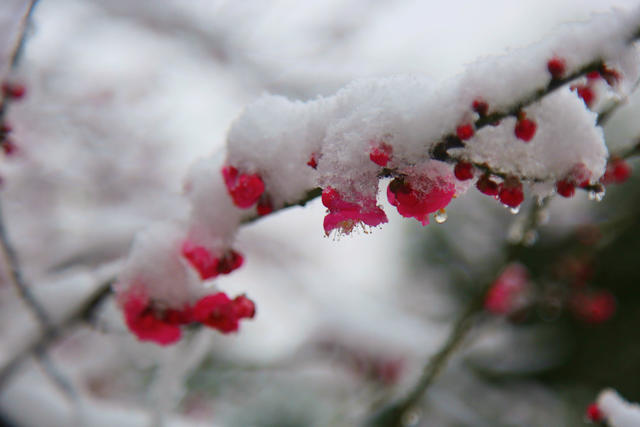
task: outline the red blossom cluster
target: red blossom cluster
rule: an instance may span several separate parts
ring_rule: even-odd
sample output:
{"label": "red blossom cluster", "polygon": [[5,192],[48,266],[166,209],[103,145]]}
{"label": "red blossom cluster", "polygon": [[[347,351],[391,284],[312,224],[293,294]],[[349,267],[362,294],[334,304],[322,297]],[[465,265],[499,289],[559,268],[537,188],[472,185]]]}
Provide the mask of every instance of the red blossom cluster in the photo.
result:
{"label": "red blossom cluster", "polygon": [[[6,156],[12,156],[18,152],[18,148],[14,141],[9,137],[12,130],[11,126],[6,123],[0,123],[0,144]],[[4,81],[1,86],[2,94],[4,98],[14,101],[22,99],[26,94],[26,87],[20,83]]]}
{"label": "red blossom cluster", "polygon": [[617,85],[621,79],[620,73],[616,70],[603,65],[599,70],[588,73],[587,78],[585,83],[574,84],[570,88],[575,91],[580,98],[584,101],[586,106],[590,108],[593,104],[596,98],[595,86],[599,79],[603,79],[608,85],[612,87]]}
{"label": "red blossom cluster", "polygon": [[443,177],[434,177],[419,175],[412,176],[400,177],[394,179],[389,185],[387,191],[387,195],[389,203],[396,207],[400,215],[409,218],[414,218],[424,225],[430,224],[428,215],[443,209],[449,204],[455,193],[455,187],[452,182]]}
{"label": "red blossom cluster", "polygon": [[583,292],[578,292],[572,295],[570,302],[570,307],[576,318],[586,323],[594,325],[603,323],[610,319],[615,314],[616,308],[616,304],[615,297],[609,292],[604,289],[599,291]]}
{"label": "red blossom cluster", "polygon": [[502,272],[491,285],[485,297],[484,306],[487,311],[497,315],[508,315],[521,308],[525,302],[527,290],[528,290],[529,276],[527,269],[522,264],[509,264]]}
{"label": "red blossom cluster", "polygon": [[586,106],[590,108],[593,104],[595,100],[595,93],[592,84],[588,83],[586,84],[580,84],[571,86],[571,89],[576,91],[577,95],[583,100]]}
{"label": "red blossom cluster", "polygon": [[[524,193],[521,181],[515,177],[506,177],[503,182],[499,183],[493,179],[490,174],[486,173],[480,177],[476,183],[476,188],[482,193],[489,196],[495,197],[506,206],[516,209],[521,205],[524,200]],[[472,165],[465,162],[460,162],[453,171],[459,180],[465,180],[473,178]]]}
{"label": "red blossom cluster", "polygon": [[245,318],[253,318],[255,315],[255,307],[254,303],[243,295],[239,296],[232,300],[224,293],[220,292],[202,298],[195,304],[192,311],[194,321],[199,322],[209,327],[217,330],[223,333],[228,333],[237,331],[239,327],[239,320]]}
{"label": "red blossom cluster", "polygon": [[23,84],[9,81],[2,82],[1,89],[4,97],[9,98],[13,100],[18,100],[23,98],[26,94],[26,88]]}
{"label": "red blossom cluster", "polygon": [[490,174],[483,174],[479,179],[476,184],[476,188],[482,193],[489,196],[497,196],[499,191],[499,184],[491,178]]}
{"label": "red blossom cluster", "polygon": [[137,336],[139,340],[156,342],[161,345],[167,345],[177,342],[181,336],[181,326],[196,323],[200,323],[226,334],[238,330],[240,320],[246,318],[253,318],[255,314],[255,304],[244,295],[239,296],[232,300],[225,294],[221,292],[203,297],[193,305],[185,305],[181,310],[171,309],[162,309],[155,304],[142,292],[137,290],[123,295],[124,302],[123,306],[126,324],[133,334]]}
{"label": "red blossom cluster", "polygon": [[563,77],[565,73],[566,68],[566,64],[564,59],[559,57],[554,57],[547,62],[547,68],[553,79],[557,80]]}
{"label": "red blossom cluster", "polygon": [[524,199],[524,195],[523,188],[522,184],[518,178],[512,177],[507,177],[504,181],[499,187],[498,197],[501,202],[505,205],[511,208],[518,208]]}
{"label": "red blossom cluster", "polygon": [[[585,283],[593,274],[593,270],[586,260],[579,260],[575,258],[564,258],[558,266],[561,279],[570,281],[572,288],[567,294],[566,299],[567,308],[578,320],[591,325],[600,324],[608,320],[616,313],[616,302],[614,296],[606,290],[590,290],[584,289]],[[502,272],[490,287],[485,296],[484,306],[487,311],[497,315],[510,315],[525,307],[529,301],[530,295],[529,275],[527,269],[522,264],[510,264]]]}
{"label": "red blossom cluster", "polygon": [[371,149],[369,156],[371,161],[378,165],[383,167],[387,165],[390,160],[392,156],[393,147],[385,142],[378,143],[373,143]]}
{"label": "red blossom cluster", "polygon": [[312,153],[308,162],[307,161],[307,165],[314,169],[317,169],[318,163],[318,156],[316,153]]}
{"label": "red blossom cluster", "polygon": [[11,125],[6,124],[2,124],[0,127],[0,142],[2,149],[6,156],[10,156],[14,155],[17,151],[17,146],[9,136],[12,131]]}
{"label": "red blossom cluster", "polygon": [[322,191],[322,203],[329,211],[324,219],[324,229],[327,236],[336,229],[345,234],[351,233],[355,226],[364,224],[373,227],[388,222],[385,212],[376,204],[376,199],[363,199],[356,202],[346,201],[338,191],[331,187],[328,187]]}
{"label": "red blossom cluster", "polygon": [[458,180],[463,181],[471,179],[474,177],[473,166],[470,162],[460,161],[455,165],[454,170],[454,175]]}
{"label": "red blossom cluster", "polygon": [[[526,142],[531,141],[535,135],[537,128],[536,122],[528,118],[527,117],[525,111],[520,111],[517,116],[517,121],[514,129],[514,133],[517,138]],[[475,130],[472,124],[464,124],[456,127],[456,136],[463,141],[467,140],[474,136]],[[488,103],[480,98],[476,98],[472,103],[472,108],[481,118],[487,116],[489,109]],[[496,126],[500,124],[500,120],[498,120],[490,124]],[[554,71],[559,71],[554,68]]]}
{"label": "red blossom cluster", "polygon": [[265,193],[263,193],[263,194],[258,201],[257,205],[256,206],[256,211],[259,216],[264,216],[269,214],[273,212],[274,209],[269,196]]}
{"label": "red blossom cluster", "polygon": [[235,205],[240,208],[246,209],[256,204],[264,192],[265,188],[262,178],[257,174],[240,174],[237,168],[230,166],[226,166],[222,168],[222,174],[229,193]]}
{"label": "red blossom cluster", "polygon": [[566,177],[556,183],[556,190],[559,195],[566,198],[572,197],[575,193],[576,187],[585,188],[589,187],[591,175],[583,163],[578,163],[569,173]]}
{"label": "red blossom cluster", "polygon": [[537,129],[537,125],[534,121],[527,118],[525,113],[521,112],[518,117],[514,131],[516,137],[526,142],[531,141],[535,135]]}
{"label": "red blossom cluster", "polygon": [[559,279],[568,284],[574,289],[583,289],[593,277],[595,272],[594,265],[595,259],[591,256],[582,254],[584,255],[570,255],[561,257],[558,261],[555,267],[555,274]]}
{"label": "red blossom cluster", "polygon": [[630,165],[623,159],[616,157],[612,157],[609,161],[607,165],[605,173],[601,181],[603,185],[618,184],[623,183],[631,176],[632,170]]}
{"label": "red blossom cluster", "polygon": [[596,403],[592,403],[587,406],[585,413],[585,416],[588,421],[595,423],[599,423],[603,421],[604,421],[604,415]]}
{"label": "red blossom cluster", "polygon": [[242,255],[234,250],[229,250],[219,257],[213,255],[207,248],[193,244],[191,241],[187,240],[183,243],[181,250],[182,254],[198,272],[202,280],[210,279],[222,274],[228,274],[242,266],[244,259]]}
{"label": "red blossom cluster", "polygon": [[477,113],[480,117],[484,117],[488,114],[489,106],[487,102],[480,98],[476,98],[472,103],[472,107],[473,111]]}
{"label": "red blossom cluster", "polygon": [[464,124],[457,127],[456,132],[457,137],[464,141],[468,140],[474,136],[475,132],[472,124]]}

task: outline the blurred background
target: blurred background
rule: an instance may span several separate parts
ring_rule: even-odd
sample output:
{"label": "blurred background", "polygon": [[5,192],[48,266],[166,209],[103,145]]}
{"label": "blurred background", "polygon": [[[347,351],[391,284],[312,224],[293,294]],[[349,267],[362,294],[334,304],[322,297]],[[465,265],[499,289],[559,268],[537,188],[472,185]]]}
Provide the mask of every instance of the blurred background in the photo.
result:
{"label": "blurred background", "polygon": [[[317,200],[304,207],[285,210],[241,229],[236,247],[246,255],[246,266],[217,282],[223,290],[235,295],[246,292],[257,304],[257,318],[243,324],[238,335],[223,336],[211,330],[193,330],[177,345],[167,348],[140,343],[126,330],[114,302],[106,297],[88,313],[76,313],[88,296],[115,275],[135,232],[186,207],[180,197],[182,179],[192,161],[223,149],[226,130],[245,105],[266,92],[303,100],[331,94],[355,78],[420,72],[438,81],[454,76],[475,59],[533,43],[564,22],[586,20],[594,12],[637,7],[639,1],[563,0],[410,1],[350,0],[297,1],[130,0],[40,0],[35,10],[21,61],[9,77],[26,85],[26,98],[11,105],[7,118],[18,151],[0,160],[1,197],[8,233],[18,252],[24,276],[54,319],[72,319],[47,349],[47,361],[72,386],[61,392],[29,349],[38,339],[38,325],[6,278],[0,284],[0,367],[18,359],[22,363],[0,382],[0,424],[19,426],[119,425],[300,426],[355,426],[385,403],[404,394],[416,382],[427,359],[441,347],[459,313],[483,287],[517,268],[527,277],[515,304],[481,317],[447,367],[425,394],[423,407],[407,425],[438,426],[582,426],[584,409],[602,387],[614,387],[629,400],[640,401],[639,272],[636,263],[640,254],[640,178],[637,173],[623,184],[609,186],[603,202],[591,201],[585,191],[570,199],[556,198],[536,213],[543,224],[538,235],[519,236],[531,199],[517,216],[473,189],[449,205],[447,222],[422,227],[385,204],[389,222],[383,228],[338,239],[325,238],[322,228],[323,207]],[[640,135],[638,100],[633,97],[608,121],[605,131],[611,153],[623,153]],[[25,1],[9,0],[0,7],[5,77],[7,49],[14,42]]]}

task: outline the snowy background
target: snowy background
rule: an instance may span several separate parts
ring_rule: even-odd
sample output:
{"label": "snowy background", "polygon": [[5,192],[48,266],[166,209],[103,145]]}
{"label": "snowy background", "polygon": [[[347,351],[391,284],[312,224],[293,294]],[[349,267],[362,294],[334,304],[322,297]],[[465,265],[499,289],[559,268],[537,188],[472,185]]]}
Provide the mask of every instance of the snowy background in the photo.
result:
{"label": "snowy background", "polygon": [[[196,160],[221,149],[231,123],[244,106],[266,92],[304,100],[333,93],[357,77],[379,77],[408,72],[423,74],[437,82],[462,71],[468,62],[535,42],[564,22],[587,19],[593,12],[636,6],[638,1],[449,1],[445,2],[357,0],[339,1],[217,1],[41,0],[35,11],[23,59],[13,76],[27,85],[28,97],[12,106],[9,116],[20,155],[0,161],[6,221],[27,277],[51,311],[62,315],[77,299],[117,272],[134,233],[150,223],[185,209],[179,197],[187,168]],[[80,393],[86,425],[153,425],[166,415],[178,425],[284,425],[353,425],[382,398],[410,387],[427,357],[442,343],[459,303],[446,291],[447,277],[432,260],[455,263],[434,246],[428,268],[416,261],[417,246],[437,233],[453,233],[467,262],[479,267],[492,258],[506,234],[505,223],[514,217],[473,193],[450,205],[448,223],[422,228],[388,209],[390,222],[381,229],[336,240],[323,237],[322,220],[325,210],[318,201],[272,215],[241,230],[237,247],[248,257],[246,267],[218,281],[221,288],[234,294],[246,292],[257,302],[258,316],[233,337],[197,330],[173,348],[138,343],[126,330],[114,303],[108,302],[91,325],[76,327],[53,347],[52,359]],[[476,380],[457,359],[428,395],[429,425],[571,425],[578,418],[558,393],[527,379],[499,387]],[[27,362],[0,393],[1,412],[20,426],[67,426],[77,414],[35,363]],[[563,356],[538,344],[539,334],[515,332],[499,323],[481,330],[466,351],[473,357],[510,368],[542,369]],[[8,360],[34,336],[37,327],[7,284],[0,287],[0,361]],[[590,205],[583,193],[551,212],[554,225],[574,224],[587,217]],[[3,49],[20,15],[20,1],[0,6]],[[400,371],[398,381],[386,381],[376,366],[380,364]],[[624,125],[607,132],[622,141],[637,130]],[[522,352],[511,357],[499,351],[513,347],[514,338]]]}

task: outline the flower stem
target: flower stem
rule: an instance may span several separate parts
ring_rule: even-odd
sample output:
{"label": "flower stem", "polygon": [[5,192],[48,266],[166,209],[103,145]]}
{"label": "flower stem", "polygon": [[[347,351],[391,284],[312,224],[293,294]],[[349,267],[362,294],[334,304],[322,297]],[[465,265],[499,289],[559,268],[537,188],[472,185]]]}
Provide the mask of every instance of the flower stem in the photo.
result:
{"label": "flower stem", "polygon": [[376,427],[399,427],[406,424],[406,417],[410,416],[412,408],[416,406],[425,392],[446,366],[451,357],[467,336],[473,325],[476,316],[481,310],[483,306],[484,296],[488,287],[487,285],[476,297],[472,299],[455,323],[450,334],[442,348],[432,356],[425,367],[419,380],[413,389],[403,398],[381,409],[365,422],[365,426]]}

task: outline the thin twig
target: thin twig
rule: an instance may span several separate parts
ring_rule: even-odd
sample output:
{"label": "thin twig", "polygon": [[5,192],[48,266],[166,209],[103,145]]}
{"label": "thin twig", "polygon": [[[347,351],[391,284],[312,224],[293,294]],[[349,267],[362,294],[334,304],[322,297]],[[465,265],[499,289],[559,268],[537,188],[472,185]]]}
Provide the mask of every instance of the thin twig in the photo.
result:
{"label": "thin twig", "polygon": [[[10,240],[0,205],[0,249],[8,274],[8,278],[22,299],[36,318],[41,328],[42,333],[46,336],[53,335],[54,330],[50,317],[42,305],[33,294],[29,286],[24,279],[16,251]],[[17,39],[9,59],[9,69],[15,69],[24,50],[26,36],[31,20],[32,15],[38,0],[31,0],[21,21]],[[55,367],[44,350],[37,352],[36,357],[47,374],[66,396],[75,399],[76,395],[70,382]],[[9,104],[9,97],[3,96],[0,102],[0,122],[4,120]],[[9,366],[14,366],[10,361]]]}
{"label": "thin twig", "polygon": [[[3,253],[5,263],[9,274],[9,278],[21,297],[29,307],[44,330],[50,325],[50,320],[46,311],[31,292],[23,277],[16,252],[10,241],[3,217],[1,205],[0,207],[0,249]],[[10,69],[14,69],[17,65],[24,49],[27,32],[33,12],[38,0],[32,0],[29,5],[21,21],[17,40],[10,55],[9,64]],[[3,121],[9,105],[9,97],[3,96],[0,102],[0,121]]]}
{"label": "thin twig", "polygon": [[21,297],[35,317],[43,330],[47,329],[51,326],[50,318],[43,306],[38,301],[25,281],[22,273],[15,249],[11,243],[9,238],[3,217],[1,202],[0,200],[0,250],[2,253],[4,262],[7,268],[9,276],[8,278]]}
{"label": "thin twig", "polygon": [[405,397],[390,405],[384,407],[367,420],[364,425],[371,427],[399,427],[403,425],[403,420],[419,402],[426,391],[445,367],[453,354],[467,336],[473,325],[476,316],[482,309],[485,294],[488,286],[483,289],[475,298],[473,298],[455,323],[452,330],[442,348],[430,358],[424,369],[420,378],[414,387]]}
{"label": "thin twig", "polygon": [[[18,37],[9,56],[9,69],[12,70],[16,68],[23,54],[28,30],[35,8],[39,0],[31,0],[24,15],[21,20],[18,32]],[[9,105],[10,98],[2,95],[0,101],[0,122],[3,122]]]}
{"label": "thin twig", "polygon": [[19,37],[15,45],[10,57],[10,67],[13,68],[18,64],[22,55],[24,51],[25,42],[28,29],[31,23],[31,19],[36,6],[39,0],[31,0],[28,7],[26,12],[21,22],[21,27],[19,31]]}
{"label": "thin twig", "polygon": [[42,331],[39,336],[32,341],[23,349],[13,356],[4,366],[0,368],[0,390],[5,384],[18,369],[23,362],[31,355],[45,354],[49,346],[53,343],[57,341],[67,333],[69,329],[81,322],[91,319],[94,315],[96,310],[112,293],[111,287],[113,278],[100,284],[92,294],[79,306],[57,325],[53,325],[49,329]]}
{"label": "thin twig", "polygon": [[67,377],[62,374],[54,364],[46,351],[36,352],[35,356],[39,364],[44,370],[46,374],[58,388],[62,390],[65,395],[72,401],[76,401],[78,397],[74,387]]}

